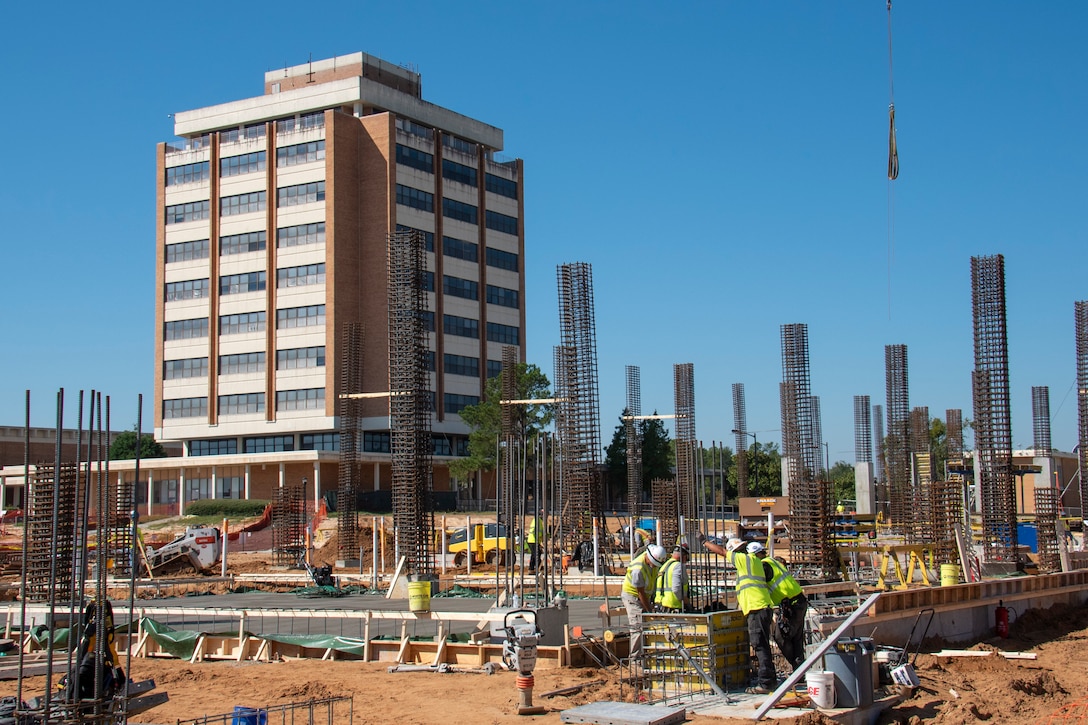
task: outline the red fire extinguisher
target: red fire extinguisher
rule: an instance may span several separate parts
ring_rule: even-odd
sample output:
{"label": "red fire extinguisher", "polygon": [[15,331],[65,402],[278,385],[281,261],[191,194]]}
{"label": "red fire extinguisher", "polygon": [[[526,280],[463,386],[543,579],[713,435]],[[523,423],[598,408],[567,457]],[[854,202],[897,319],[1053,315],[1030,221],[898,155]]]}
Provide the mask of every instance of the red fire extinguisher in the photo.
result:
{"label": "red fire extinguisher", "polygon": [[999,606],[995,609],[996,627],[996,632],[1000,638],[1009,638],[1009,609],[1003,606],[1003,602],[999,599]]}

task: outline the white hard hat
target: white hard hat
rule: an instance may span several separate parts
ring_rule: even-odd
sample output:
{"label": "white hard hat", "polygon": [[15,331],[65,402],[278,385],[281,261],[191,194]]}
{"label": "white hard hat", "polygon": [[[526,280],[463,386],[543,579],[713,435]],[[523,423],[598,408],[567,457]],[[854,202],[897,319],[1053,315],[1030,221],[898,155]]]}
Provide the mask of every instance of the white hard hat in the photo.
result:
{"label": "white hard hat", "polygon": [[744,546],[744,541],[738,538],[732,538],[727,541],[726,548],[727,552],[734,552]]}
{"label": "white hard hat", "polygon": [[664,563],[668,557],[668,554],[663,546],[652,544],[647,547],[647,553],[648,557],[654,564],[659,565]]}
{"label": "white hard hat", "polygon": [[747,546],[747,552],[754,555],[762,552],[765,550],[763,545],[757,541],[751,541]]}

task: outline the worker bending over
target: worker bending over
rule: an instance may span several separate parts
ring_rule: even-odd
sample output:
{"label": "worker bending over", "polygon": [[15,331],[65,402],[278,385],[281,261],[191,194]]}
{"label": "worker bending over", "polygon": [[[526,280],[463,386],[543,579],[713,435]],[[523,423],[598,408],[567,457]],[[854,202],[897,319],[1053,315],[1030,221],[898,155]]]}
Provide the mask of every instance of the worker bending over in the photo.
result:
{"label": "worker bending over", "polygon": [[642,616],[644,612],[652,611],[652,602],[656,587],[658,572],[668,556],[663,546],[651,544],[640,554],[633,559],[627,568],[621,592],[621,599],[626,610],[628,622],[631,629],[630,648],[630,655],[632,659],[641,655],[642,641]]}
{"label": "worker bending over", "polygon": [[704,547],[711,552],[726,556],[736,570],[736,581],[735,588],[738,606],[746,618],[751,648],[756,652],[757,666],[757,685],[746,689],[750,694],[768,694],[773,691],[777,682],[770,644],[771,628],[773,617],[773,604],[759,558],[748,554],[741,539],[733,538],[728,541],[725,548],[709,541],[704,541]]}
{"label": "worker bending over", "polygon": [[667,612],[679,612],[690,611],[691,607],[686,566],[690,558],[690,551],[687,543],[679,543],[673,550],[672,555],[663,565],[658,575],[658,582],[655,599],[655,603],[660,611]]}
{"label": "worker bending over", "polygon": [[747,547],[747,552],[761,559],[765,577],[773,605],[779,608],[776,624],[773,630],[773,637],[784,657],[795,672],[805,659],[805,620],[808,607],[808,601],[800,585],[781,562],[772,557],[768,556],[764,546],[758,542],[750,542]]}

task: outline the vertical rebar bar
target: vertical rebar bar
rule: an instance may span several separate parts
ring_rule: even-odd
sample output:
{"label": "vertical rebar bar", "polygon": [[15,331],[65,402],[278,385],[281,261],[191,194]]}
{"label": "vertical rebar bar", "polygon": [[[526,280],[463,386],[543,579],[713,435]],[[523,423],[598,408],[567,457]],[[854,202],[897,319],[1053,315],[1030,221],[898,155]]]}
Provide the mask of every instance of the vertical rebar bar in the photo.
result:
{"label": "vertical rebar bar", "polygon": [[732,383],[732,395],[734,418],[737,492],[738,499],[748,497],[748,439],[749,435],[747,431],[745,391],[743,383]]}

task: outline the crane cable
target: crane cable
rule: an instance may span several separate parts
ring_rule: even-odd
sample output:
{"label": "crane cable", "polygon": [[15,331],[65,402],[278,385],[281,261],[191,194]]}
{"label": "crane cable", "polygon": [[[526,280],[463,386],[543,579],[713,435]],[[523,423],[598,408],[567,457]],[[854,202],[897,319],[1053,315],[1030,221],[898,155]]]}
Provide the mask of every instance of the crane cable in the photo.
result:
{"label": "crane cable", "polygon": [[890,322],[892,311],[892,264],[894,253],[894,204],[893,181],[898,178],[899,168],[895,120],[893,59],[892,46],[892,0],[887,0],[888,46],[889,86],[889,132],[887,205],[888,205],[887,277],[888,315]]}

